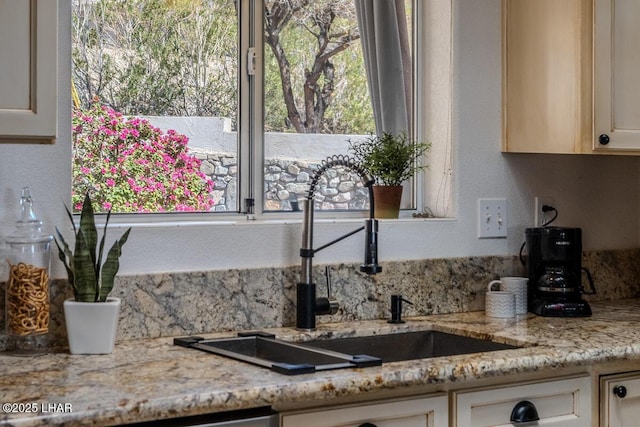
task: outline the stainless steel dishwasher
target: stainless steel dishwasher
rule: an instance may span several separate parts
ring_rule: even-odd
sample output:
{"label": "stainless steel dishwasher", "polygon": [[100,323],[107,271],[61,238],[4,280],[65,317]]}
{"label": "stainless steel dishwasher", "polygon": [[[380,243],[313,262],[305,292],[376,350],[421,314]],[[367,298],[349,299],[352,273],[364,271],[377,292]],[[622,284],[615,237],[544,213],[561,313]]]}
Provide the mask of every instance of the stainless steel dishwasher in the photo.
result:
{"label": "stainless steel dishwasher", "polygon": [[269,408],[259,408],[255,409],[241,410],[221,413],[200,415],[153,421],[140,423],[128,424],[125,426],[134,427],[232,427],[278,427],[278,416],[274,411]]}

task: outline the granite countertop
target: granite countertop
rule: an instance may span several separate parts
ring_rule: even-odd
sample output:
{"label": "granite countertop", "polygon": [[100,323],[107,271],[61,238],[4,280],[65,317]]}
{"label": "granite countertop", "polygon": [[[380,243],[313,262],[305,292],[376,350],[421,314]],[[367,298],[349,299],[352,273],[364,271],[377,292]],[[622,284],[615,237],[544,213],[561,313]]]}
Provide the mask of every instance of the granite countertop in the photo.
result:
{"label": "granite countertop", "polygon": [[[382,320],[320,325],[314,333],[303,333],[290,328],[268,329],[280,338],[298,340],[314,338],[377,334],[387,332],[432,329],[524,346],[519,349],[391,363],[376,367],[327,371],[311,374],[288,376],[222,357],[173,345],[171,338],[119,342],[112,354],[93,356],[52,353],[37,357],[18,357],[0,354],[0,395],[3,403],[28,405],[4,405],[0,417],[0,425],[23,426],[66,425],[107,425],[263,406],[301,403],[321,399],[336,398],[383,390],[410,388],[430,384],[470,381],[500,376],[561,369],[619,360],[640,359],[640,299],[591,303],[595,315],[588,318],[541,318],[531,314],[507,320],[485,318],[483,311],[409,318],[405,324],[391,325]],[[228,333],[207,335],[207,337],[234,335]]]}

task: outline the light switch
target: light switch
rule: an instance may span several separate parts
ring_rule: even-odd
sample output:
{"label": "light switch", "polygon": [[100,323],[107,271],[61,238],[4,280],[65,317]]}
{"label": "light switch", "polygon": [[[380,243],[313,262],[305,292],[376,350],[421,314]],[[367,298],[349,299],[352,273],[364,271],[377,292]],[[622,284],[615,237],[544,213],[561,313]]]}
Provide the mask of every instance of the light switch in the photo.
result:
{"label": "light switch", "polygon": [[491,199],[478,199],[478,238],[507,238],[507,206],[505,198],[493,198]]}

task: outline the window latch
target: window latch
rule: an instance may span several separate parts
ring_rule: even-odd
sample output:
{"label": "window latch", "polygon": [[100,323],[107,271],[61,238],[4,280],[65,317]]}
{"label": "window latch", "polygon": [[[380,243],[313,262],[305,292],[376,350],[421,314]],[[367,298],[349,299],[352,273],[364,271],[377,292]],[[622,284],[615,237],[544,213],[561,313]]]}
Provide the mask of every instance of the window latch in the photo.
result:
{"label": "window latch", "polygon": [[246,198],[245,201],[245,212],[242,213],[248,214],[252,214],[254,213],[254,209],[255,201],[253,198]]}
{"label": "window latch", "polygon": [[247,71],[248,75],[255,75],[256,69],[256,54],[255,47],[249,47],[247,53]]}

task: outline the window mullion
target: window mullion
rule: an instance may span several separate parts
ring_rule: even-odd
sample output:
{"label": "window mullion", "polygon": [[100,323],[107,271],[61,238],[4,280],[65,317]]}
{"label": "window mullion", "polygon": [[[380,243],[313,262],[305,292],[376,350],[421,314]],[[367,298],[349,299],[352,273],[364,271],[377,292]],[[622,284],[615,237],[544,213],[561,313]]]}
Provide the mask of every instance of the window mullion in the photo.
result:
{"label": "window mullion", "polygon": [[252,1],[253,6],[252,21],[252,42],[254,50],[254,73],[252,80],[251,92],[252,96],[252,104],[251,109],[252,113],[251,124],[252,130],[251,135],[253,160],[251,166],[252,175],[253,195],[255,209],[254,213],[259,215],[263,214],[264,198],[264,89],[264,7],[263,0]]}
{"label": "window mullion", "polygon": [[263,47],[263,8],[262,1],[243,0],[240,4],[239,19],[240,30],[239,41],[240,45],[239,96],[239,119],[238,123],[239,153],[239,175],[238,192],[240,212],[254,216],[256,206],[261,213],[263,194],[262,160],[263,150],[263,63],[262,57]]}

